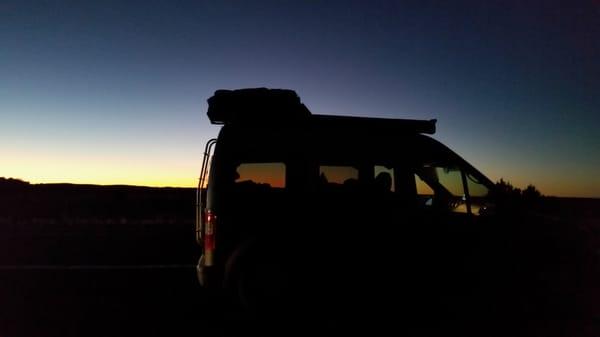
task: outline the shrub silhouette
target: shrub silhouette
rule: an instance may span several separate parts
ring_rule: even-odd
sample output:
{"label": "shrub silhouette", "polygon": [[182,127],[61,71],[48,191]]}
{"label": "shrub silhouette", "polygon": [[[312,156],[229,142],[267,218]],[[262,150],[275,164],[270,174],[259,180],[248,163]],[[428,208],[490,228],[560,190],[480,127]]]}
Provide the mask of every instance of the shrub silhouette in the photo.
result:
{"label": "shrub silhouette", "polygon": [[13,190],[23,188],[30,186],[30,183],[26,181],[20,180],[22,179],[10,178],[0,177],[0,189],[5,190]]}
{"label": "shrub silhouette", "polygon": [[542,194],[534,185],[530,184],[523,190],[514,186],[508,181],[501,178],[496,184],[498,193],[497,197],[499,205],[514,208],[521,208],[539,206],[543,196]]}

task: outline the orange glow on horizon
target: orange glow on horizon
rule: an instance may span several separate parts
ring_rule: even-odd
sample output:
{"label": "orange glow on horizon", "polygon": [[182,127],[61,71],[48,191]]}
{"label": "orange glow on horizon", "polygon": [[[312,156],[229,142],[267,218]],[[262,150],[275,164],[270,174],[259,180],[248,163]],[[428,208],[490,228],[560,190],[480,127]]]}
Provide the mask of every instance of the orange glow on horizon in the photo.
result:
{"label": "orange glow on horizon", "polygon": [[[63,183],[109,185],[131,185],[157,187],[197,187],[201,164],[201,157],[195,158],[188,157],[180,158],[173,155],[170,158],[164,155],[160,158],[144,157],[142,153],[136,156],[110,155],[82,155],[71,153],[54,153],[50,152],[38,153],[23,151],[19,153],[3,150],[3,155],[0,161],[0,177],[21,179],[34,184],[43,183]],[[495,183],[501,178],[518,188],[524,189],[527,185],[532,184],[543,194],[550,196],[600,198],[600,177],[590,174],[582,168],[578,172],[571,168],[551,168],[542,172],[528,167],[515,167],[505,163],[500,166],[494,166],[492,162],[475,165]],[[271,181],[275,185],[282,185],[277,181]]]}
{"label": "orange glow on horizon", "polygon": [[8,178],[17,178],[34,184],[45,183],[66,183],[104,185],[129,185],[159,187],[196,187],[198,183],[199,167],[198,160],[173,160],[154,161],[149,159],[135,158],[120,158],[116,156],[111,158],[100,158],[89,156],[75,156],[71,157],[48,154],[35,156],[22,154],[12,156],[10,161],[0,163],[0,176]]}

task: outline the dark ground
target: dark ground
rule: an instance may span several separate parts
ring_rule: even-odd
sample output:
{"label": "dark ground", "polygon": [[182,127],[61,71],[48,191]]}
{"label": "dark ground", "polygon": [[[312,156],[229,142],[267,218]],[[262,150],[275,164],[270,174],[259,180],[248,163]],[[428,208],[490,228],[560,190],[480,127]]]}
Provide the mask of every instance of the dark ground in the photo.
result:
{"label": "dark ground", "polygon": [[[188,336],[259,335],[266,331],[278,335],[289,335],[300,331],[304,334],[323,335],[327,332],[337,335],[354,335],[354,322],[302,331],[302,326],[287,325],[281,332],[273,325],[269,331],[257,327],[233,313],[222,308],[222,303],[210,298],[197,284],[194,267],[198,256],[193,234],[193,217],[194,191],[190,189],[160,189],[63,185],[32,186],[0,190],[0,310],[0,336]],[[531,317],[531,327],[514,335],[563,336],[600,336],[600,286],[588,283],[581,289],[572,289],[587,301],[584,311],[571,315],[560,322],[535,322],[535,317]],[[548,216],[566,219],[586,235],[590,254],[600,255],[600,201],[589,199],[548,199],[540,209]],[[410,336],[446,333],[425,326],[418,332],[414,331]],[[489,326],[480,335],[493,335],[497,327]],[[398,329],[375,334],[399,335],[403,329]],[[371,335],[376,331],[362,325],[364,334]],[[587,269],[599,266],[591,263]]]}

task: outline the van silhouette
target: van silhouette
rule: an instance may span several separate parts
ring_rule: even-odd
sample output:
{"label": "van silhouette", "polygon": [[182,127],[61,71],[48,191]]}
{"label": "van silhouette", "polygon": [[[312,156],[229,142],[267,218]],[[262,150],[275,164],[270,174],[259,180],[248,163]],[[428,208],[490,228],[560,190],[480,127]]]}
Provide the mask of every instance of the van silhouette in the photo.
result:
{"label": "van silhouette", "polygon": [[460,312],[457,308],[472,306],[478,296],[464,295],[477,290],[472,284],[486,277],[479,266],[486,264],[480,239],[484,225],[495,213],[493,194],[495,186],[491,180],[446,146],[429,136],[435,133],[436,120],[410,120],[312,114],[293,90],[252,88],[236,90],[218,90],[208,101],[208,116],[212,124],[222,125],[218,137],[207,142],[198,187],[196,238],[203,251],[197,266],[198,277],[203,287],[226,296],[245,308],[254,311],[283,311],[311,304],[315,312],[358,312],[362,309],[401,303],[416,317],[434,307],[443,315]]}

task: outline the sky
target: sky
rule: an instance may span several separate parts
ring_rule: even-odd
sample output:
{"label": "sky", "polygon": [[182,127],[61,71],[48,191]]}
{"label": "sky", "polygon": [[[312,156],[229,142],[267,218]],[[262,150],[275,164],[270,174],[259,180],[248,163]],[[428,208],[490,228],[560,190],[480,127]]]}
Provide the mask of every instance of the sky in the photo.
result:
{"label": "sky", "polygon": [[162,186],[196,186],[205,142],[218,134],[218,126],[211,126],[206,116],[207,100],[216,90],[252,87],[286,88],[295,90],[312,113],[438,120],[436,137],[493,180],[504,179],[521,188],[533,183],[545,195],[600,197],[600,1],[284,1],[10,1],[0,1],[0,176],[18,178],[35,183],[57,182]]}

